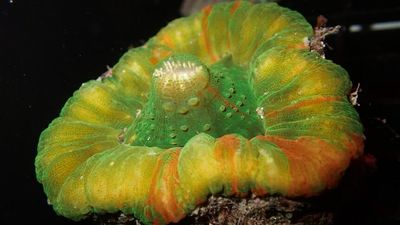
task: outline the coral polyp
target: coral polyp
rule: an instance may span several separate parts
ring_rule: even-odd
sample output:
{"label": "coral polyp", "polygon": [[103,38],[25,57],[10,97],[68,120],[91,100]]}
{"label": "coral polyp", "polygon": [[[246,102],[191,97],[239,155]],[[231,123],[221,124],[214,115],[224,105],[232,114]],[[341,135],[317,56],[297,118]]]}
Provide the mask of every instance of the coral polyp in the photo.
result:
{"label": "coral polyp", "polygon": [[207,68],[199,59],[192,55],[174,55],[161,62],[155,67],[149,97],[143,111],[127,132],[127,143],[131,145],[140,145],[164,147],[182,146],[192,137],[200,133],[206,133],[215,137],[219,137],[231,133],[236,133],[248,138],[264,133],[262,122],[256,115],[255,111],[256,107],[254,95],[251,90],[247,71],[233,65],[229,57]]}
{"label": "coral polyp", "polygon": [[352,159],[362,154],[364,135],[358,115],[347,97],[352,86],[346,70],[312,51],[307,43],[313,33],[312,28],[300,14],[272,3],[253,4],[245,1],[228,2],[210,6],[191,16],[174,20],[143,46],[129,50],[112,69],[112,74],[86,83],[68,100],[60,114],[40,136],[35,164],[37,176],[56,212],[75,221],[94,213],[112,213],[120,211],[126,214],[132,214],[146,224],[165,224],[179,221],[211,195],[236,196],[278,194],[290,197],[317,195],[323,191],[335,187]]}

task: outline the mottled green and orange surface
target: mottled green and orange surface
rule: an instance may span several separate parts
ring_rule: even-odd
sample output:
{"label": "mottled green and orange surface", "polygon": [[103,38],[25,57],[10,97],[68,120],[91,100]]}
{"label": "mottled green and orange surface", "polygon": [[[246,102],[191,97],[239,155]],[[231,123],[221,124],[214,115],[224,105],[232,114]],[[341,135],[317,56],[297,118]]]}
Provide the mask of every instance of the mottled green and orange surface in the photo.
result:
{"label": "mottled green and orange surface", "polygon": [[348,100],[351,83],[344,69],[310,50],[308,42],[312,35],[312,28],[300,14],[274,4],[252,4],[243,0],[230,3],[222,3],[211,6],[192,16],[174,20],[143,46],[129,50],[112,69],[112,75],[85,83],[67,102],[60,114],[41,135],[35,164],[37,176],[56,212],[71,219],[78,220],[92,213],[111,213],[119,211],[136,216],[145,223],[162,224],[179,221],[211,195],[245,196],[251,193],[261,196],[268,194],[280,194],[286,196],[312,196],[335,186],[351,160],[363,153],[363,129],[357,113]]}

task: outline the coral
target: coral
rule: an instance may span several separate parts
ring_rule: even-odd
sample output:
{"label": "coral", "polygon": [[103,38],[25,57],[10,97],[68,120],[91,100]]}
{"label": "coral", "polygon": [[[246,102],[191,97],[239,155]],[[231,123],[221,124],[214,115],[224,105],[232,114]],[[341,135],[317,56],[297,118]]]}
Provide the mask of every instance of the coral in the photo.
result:
{"label": "coral", "polygon": [[253,4],[245,1],[229,2],[207,7],[200,12],[191,16],[174,20],[143,46],[129,50],[106,75],[83,84],[66,103],[60,114],[40,136],[35,164],[37,176],[56,212],[77,221],[88,215],[119,212],[139,218],[143,223],[163,224],[180,221],[211,195],[220,195],[242,197],[251,193],[257,196],[278,194],[290,197],[298,196],[309,197],[335,186],[351,160],[362,153],[363,141],[362,127],[357,113],[348,99],[351,83],[345,69],[309,50],[309,41],[314,31],[300,14],[272,3]]}

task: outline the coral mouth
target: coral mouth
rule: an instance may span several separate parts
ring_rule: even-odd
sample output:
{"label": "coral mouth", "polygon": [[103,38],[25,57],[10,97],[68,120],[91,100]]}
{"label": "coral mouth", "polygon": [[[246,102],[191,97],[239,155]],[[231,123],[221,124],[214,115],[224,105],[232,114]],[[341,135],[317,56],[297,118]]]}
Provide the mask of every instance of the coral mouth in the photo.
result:
{"label": "coral mouth", "polygon": [[247,70],[233,64],[229,56],[207,68],[197,57],[187,54],[178,54],[170,57],[160,62],[154,71],[149,98],[143,110],[127,132],[127,143],[131,145],[146,146],[154,146],[164,148],[183,146],[191,138],[200,133],[206,133],[214,137],[219,137],[226,134],[235,133],[250,138],[264,133],[262,118],[257,113],[256,99],[251,87]]}

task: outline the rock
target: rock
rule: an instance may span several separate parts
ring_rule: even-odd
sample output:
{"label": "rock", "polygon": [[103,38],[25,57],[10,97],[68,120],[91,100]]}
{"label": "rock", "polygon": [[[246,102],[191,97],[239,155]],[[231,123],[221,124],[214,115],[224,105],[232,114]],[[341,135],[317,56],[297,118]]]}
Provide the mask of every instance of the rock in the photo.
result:
{"label": "rock", "polygon": [[[198,207],[189,215],[177,224],[206,225],[333,225],[333,213],[315,206],[311,201],[305,200],[294,200],[279,196],[271,196],[260,198],[254,196],[246,198],[224,197],[219,197],[211,196],[206,203]],[[109,225],[137,225],[142,224],[131,216],[120,214],[113,214],[111,215],[102,215],[93,217],[94,224]]]}

